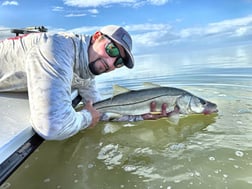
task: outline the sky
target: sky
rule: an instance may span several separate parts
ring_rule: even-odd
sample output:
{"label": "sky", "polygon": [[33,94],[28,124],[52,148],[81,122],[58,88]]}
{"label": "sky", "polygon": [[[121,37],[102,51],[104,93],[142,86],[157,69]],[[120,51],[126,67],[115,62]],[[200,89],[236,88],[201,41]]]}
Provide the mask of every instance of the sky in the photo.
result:
{"label": "sky", "polygon": [[22,0],[0,0],[0,37],[3,38],[9,28],[23,28],[33,26],[45,26],[51,32],[66,31],[81,34],[91,34],[98,30],[103,26],[110,24],[122,25],[131,35],[133,39],[133,53],[137,55],[152,53],[163,53],[167,51],[175,51],[187,49],[198,49],[216,47],[241,43],[248,43],[252,41],[252,0],[152,0],[50,0],[46,1]]}

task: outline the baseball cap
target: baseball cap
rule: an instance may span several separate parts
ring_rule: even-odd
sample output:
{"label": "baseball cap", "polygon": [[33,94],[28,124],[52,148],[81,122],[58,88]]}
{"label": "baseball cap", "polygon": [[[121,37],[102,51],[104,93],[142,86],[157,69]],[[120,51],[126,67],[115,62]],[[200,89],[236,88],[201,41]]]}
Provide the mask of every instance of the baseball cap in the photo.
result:
{"label": "baseball cap", "polygon": [[133,68],[134,64],[134,58],[131,52],[132,48],[132,40],[130,35],[129,34],[123,27],[114,25],[109,25],[100,29],[100,32],[106,35],[114,41],[119,44],[125,49],[127,58],[127,62],[125,62],[125,65],[129,68]]}

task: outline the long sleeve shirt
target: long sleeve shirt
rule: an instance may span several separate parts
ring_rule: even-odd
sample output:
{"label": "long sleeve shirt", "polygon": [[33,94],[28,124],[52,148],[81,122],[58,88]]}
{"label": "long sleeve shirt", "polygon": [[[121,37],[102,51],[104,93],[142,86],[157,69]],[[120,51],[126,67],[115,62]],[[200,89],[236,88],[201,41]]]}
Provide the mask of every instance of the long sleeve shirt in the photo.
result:
{"label": "long sleeve shirt", "polygon": [[81,130],[89,126],[92,120],[92,115],[86,110],[82,110],[76,113],[71,104],[71,93],[72,89],[77,89],[84,101],[89,100],[96,102],[101,98],[95,86],[94,75],[88,70],[88,48],[90,41],[90,36],[77,36],[73,34],[60,34],[34,33],[0,41],[0,92],[7,91],[28,91],[31,116],[31,124],[35,131],[44,138],[48,140],[62,140],[72,136]]}

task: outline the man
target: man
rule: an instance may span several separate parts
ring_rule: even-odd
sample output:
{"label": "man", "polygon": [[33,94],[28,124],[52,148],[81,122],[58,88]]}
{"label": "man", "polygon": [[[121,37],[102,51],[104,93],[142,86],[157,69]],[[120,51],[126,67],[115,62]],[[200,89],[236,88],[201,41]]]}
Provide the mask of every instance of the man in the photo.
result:
{"label": "man", "polygon": [[[109,72],[124,65],[129,68],[133,68],[134,64],[134,59],[131,52],[132,48],[132,40],[129,34],[124,28],[114,25],[110,25],[102,28],[91,36],[85,35],[63,34],[34,33],[4,40],[0,42],[0,92],[9,91],[28,91],[31,114],[31,123],[35,131],[46,140],[62,140],[71,137],[79,131],[85,128],[94,126],[98,123],[100,116],[99,112],[92,106],[92,102],[100,100],[101,98],[95,86],[95,76],[100,74]],[[71,93],[72,89],[77,89],[85,104],[83,110],[76,112],[71,105]]]}

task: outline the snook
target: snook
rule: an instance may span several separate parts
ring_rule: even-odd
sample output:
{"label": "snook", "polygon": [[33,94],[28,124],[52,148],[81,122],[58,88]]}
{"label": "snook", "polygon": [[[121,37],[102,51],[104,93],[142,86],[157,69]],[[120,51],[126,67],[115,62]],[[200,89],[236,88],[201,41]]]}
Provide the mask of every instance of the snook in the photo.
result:
{"label": "snook", "polygon": [[217,109],[217,105],[196,96],[184,90],[176,88],[170,87],[154,87],[156,88],[151,88],[139,90],[134,90],[119,94],[107,99],[98,102],[93,105],[99,112],[106,113],[114,113],[124,115],[140,115],[150,113],[150,102],[155,101],[157,105],[156,111],[161,113],[161,107],[163,103],[167,103],[167,114],[175,111],[181,114],[210,114],[218,111]]}

